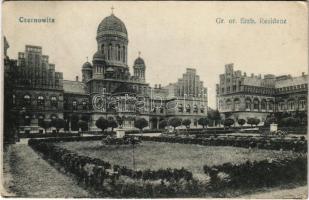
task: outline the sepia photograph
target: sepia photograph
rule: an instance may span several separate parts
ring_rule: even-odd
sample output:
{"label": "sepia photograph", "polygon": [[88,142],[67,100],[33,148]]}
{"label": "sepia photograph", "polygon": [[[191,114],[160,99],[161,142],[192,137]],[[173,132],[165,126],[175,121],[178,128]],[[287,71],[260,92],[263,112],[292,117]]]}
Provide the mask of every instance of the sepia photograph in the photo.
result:
{"label": "sepia photograph", "polygon": [[1,104],[1,197],[17,198],[181,198],[294,199],[308,199],[307,169],[308,79],[308,3],[303,1],[231,1],[14,1],[4,1],[2,5],[1,66],[2,93]]}

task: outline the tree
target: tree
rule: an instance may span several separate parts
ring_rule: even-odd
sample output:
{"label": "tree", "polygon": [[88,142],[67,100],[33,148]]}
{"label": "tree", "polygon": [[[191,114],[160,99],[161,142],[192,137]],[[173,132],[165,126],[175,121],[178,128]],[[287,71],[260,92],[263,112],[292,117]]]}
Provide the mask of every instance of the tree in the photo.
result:
{"label": "tree", "polygon": [[43,119],[45,120],[41,120],[43,121],[40,123],[39,122],[39,126],[44,129],[46,135],[47,131],[47,129],[51,127],[51,121],[47,119]]}
{"label": "tree", "polygon": [[78,115],[74,113],[73,115],[72,113],[71,120],[71,129],[74,131],[78,130],[78,126],[79,116]]}
{"label": "tree", "polygon": [[248,118],[247,121],[247,123],[251,125],[251,128],[255,123],[255,118]]}
{"label": "tree", "polygon": [[188,129],[190,127],[191,121],[190,119],[186,119],[182,121],[182,125],[183,125]]}
{"label": "tree", "polygon": [[244,119],[238,119],[238,123],[241,127],[242,126],[246,123],[246,120]]}
{"label": "tree", "polygon": [[51,121],[51,126],[56,128],[57,132],[58,134],[59,132],[59,130],[65,127],[65,123],[64,119],[58,118],[54,119]]}
{"label": "tree", "polygon": [[221,123],[221,116],[218,110],[215,110],[213,114],[213,120],[215,121],[215,125],[220,125]]}
{"label": "tree", "polygon": [[260,123],[260,119],[256,118],[254,118],[254,125],[256,126]]}
{"label": "tree", "polygon": [[175,118],[171,118],[168,122],[168,125],[172,126],[174,129],[175,131],[176,127],[181,126],[182,120],[180,118],[174,117]]}
{"label": "tree", "polygon": [[228,119],[225,119],[223,125],[224,123],[224,126],[230,127],[231,126],[236,122],[232,119],[230,118],[226,118]]}
{"label": "tree", "polygon": [[78,126],[82,131],[86,131],[88,127],[88,123],[87,122],[83,120],[79,120],[78,122]]}
{"label": "tree", "polygon": [[113,131],[115,127],[116,129],[118,126],[117,122],[113,119],[109,119],[108,122],[108,128],[109,126],[112,130]]}
{"label": "tree", "polygon": [[203,128],[203,130],[206,126],[206,129],[209,122],[207,118],[206,117],[202,117],[204,118],[200,118],[198,121],[198,124],[204,127]]}
{"label": "tree", "polygon": [[135,120],[134,123],[134,127],[138,128],[138,130],[139,128],[141,133],[143,129],[144,128],[148,126],[148,121],[146,119],[142,118],[139,118]]}
{"label": "tree", "polygon": [[283,118],[281,121],[281,125],[284,126],[291,127],[295,127],[300,125],[300,119],[299,119],[292,117],[285,117],[287,118]]}
{"label": "tree", "polygon": [[161,129],[165,129],[165,128],[168,124],[167,120],[163,120],[159,122],[159,128]]}
{"label": "tree", "polygon": [[264,121],[264,125],[265,127],[269,127],[271,125],[269,124],[276,123],[277,122],[276,118],[273,116],[267,116],[266,120]]}
{"label": "tree", "polygon": [[108,128],[108,120],[107,120],[103,117],[99,117],[101,118],[97,119],[95,125],[96,123],[97,128],[101,129],[103,134],[104,130]]}

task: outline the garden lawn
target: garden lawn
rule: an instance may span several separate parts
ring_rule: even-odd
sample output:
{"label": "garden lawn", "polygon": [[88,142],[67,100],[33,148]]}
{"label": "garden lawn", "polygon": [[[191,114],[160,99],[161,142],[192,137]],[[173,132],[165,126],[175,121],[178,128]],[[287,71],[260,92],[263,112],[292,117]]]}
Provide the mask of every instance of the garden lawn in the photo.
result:
{"label": "garden lawn", "polygon": [[[134,153],[135,169],[143,170],[148,169],[156,170],[162,168],[162,169],[171,168],[177,168],[179,169],[183,167],[192,172],[195,177],[201,180],[206,178],[202,168],[206,163],[208,166],[219,165],[227,162],[236,163],[241,163],[250,160],[260,160],[285,156],[293,156],[294,153],[285,151],[283,152],[271,150],[255,149],[251,149],[251,150],[243,148],[220,146],[206,146],[191,144],[181,144],[158,142],[152,142],[144,141],[140,144],[134,146]],[[101,159],[115,165],[126,166],[129,168],[133,169],[133,150],[132,145],[125,145],[121,146],[113,145],[104,145],[99,141],[84,141],[82,142],[71,142],[55,143],[58,145],[82,155]]]}

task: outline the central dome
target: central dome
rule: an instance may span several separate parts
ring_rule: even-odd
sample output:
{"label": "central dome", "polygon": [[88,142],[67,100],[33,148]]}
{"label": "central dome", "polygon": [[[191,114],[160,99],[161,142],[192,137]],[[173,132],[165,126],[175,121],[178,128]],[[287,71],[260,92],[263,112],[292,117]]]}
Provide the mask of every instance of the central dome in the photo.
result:
{"label": "central dome", "polygon": [[127,37],[127,30],[124,23],[118,18],[113,14],[111,14],[111,15],[103,19],[99,25],[97,31],[97,35],[112,34],[117,33],[123,36]]}

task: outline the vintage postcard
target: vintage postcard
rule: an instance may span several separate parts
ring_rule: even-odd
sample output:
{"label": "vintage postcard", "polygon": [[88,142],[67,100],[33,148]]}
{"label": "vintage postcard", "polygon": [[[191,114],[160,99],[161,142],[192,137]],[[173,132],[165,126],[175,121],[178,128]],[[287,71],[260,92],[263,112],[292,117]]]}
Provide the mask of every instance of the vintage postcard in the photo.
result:
{"label": "vintage postcard", "polygon": [[259,199],[307,198],[307,136],[308,84],[308,2],[286,1],[268,2],[180,1],[4,1],[2,5],[2,62],[1,73],[3,84],[1,110],[3,115],[2,134],[1,196],[5,197],[26,198],[226,198]]}

